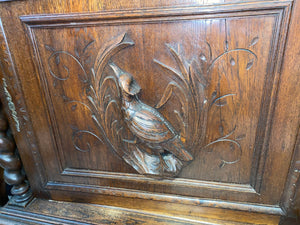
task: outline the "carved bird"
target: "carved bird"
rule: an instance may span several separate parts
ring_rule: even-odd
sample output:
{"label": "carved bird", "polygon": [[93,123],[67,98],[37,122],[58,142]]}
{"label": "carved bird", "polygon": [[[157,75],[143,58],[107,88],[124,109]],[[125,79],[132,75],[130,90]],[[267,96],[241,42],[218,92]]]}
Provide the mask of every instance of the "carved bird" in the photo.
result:
{"label": "carved bird", "polygon": [[141,88],[132,75],[120,69],[117,65],[110,61],[109,65],[113,70],[118,79],[118,83],[122,93],[122,109],[124,113],[124,119],[129,129],[136,138],[150,148],[152,152],[160,157],[161,163],[164,163],[162,156],[170,153],[175,155],[180,161],[191,161],[193,158],[191,154],[185,149],[180,139],[180,135],[176,131],[168,120],[154,108],[142,102],[137,95],[140,92]]}

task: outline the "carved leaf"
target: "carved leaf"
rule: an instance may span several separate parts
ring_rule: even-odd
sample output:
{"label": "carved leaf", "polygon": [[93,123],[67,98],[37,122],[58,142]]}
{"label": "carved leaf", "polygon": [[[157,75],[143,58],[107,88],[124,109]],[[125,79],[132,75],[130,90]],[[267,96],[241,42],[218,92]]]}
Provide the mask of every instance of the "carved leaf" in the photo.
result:
{"label": "carved leaf", "polygon": [[201,71],[200,67],[196,61],[197,60],[193,60],[191,64],[190,70],[192,74],[196,77],[201,84],[205,87],[209,84],[208,83],[206,79],[203,75],[202,71]]}
{"label": "carved leaf", "polygon": [[77,48],[75,48],[74,52],[75,50],[75,54],[79,59],[80,57],[80,56]]}
{"label": "carved leaf", "polygon": [[233,130],[224,136],[219,138],[214,141],[211,142],[204,147],[205,148],[206,148],[212,145],[220,143],[225,143],[229,144],[229,149],[232,151],[237,151],[238,156],[237,157],[236,159],[232,161],[228,161],[223,159],[221,160],[221,164],[218,166],[221,168],[228,164],[233,164],[238,162],[239,161],[240,161],[242,153],[242,149],[241,146],[237,140],[231,139],[228,138],[235,132],[236,127],[234,127]]}
{"label": "carved leaf", "polygon": [[245,134],[241,134],[243,135],[238,135],[240,136],[236,137],[236,140],[241,140],[247,136]]}
{"label": "carved leaf", "polygon": [[77,106],[77,104],[75,104],[71,106],[71,110],[74,111],[76,110]]}
{"label": "carved leaf", "polygon": [[108,76],[106,77],[105,77],[101,85],[100,84],[99,95],[100,99],[105,99],[105,95],[106,97],[108,93],[107,92],[108,89],[115,88],[113,89],[117,91],[115,92],[113,92],[117,94],[116,97],[116,99],[119,99],[121,96],[119,90],[118,83],[115,77],[113,76]]}
{"label": "carved leaf", "polygon": [[84,46],[83,53],[96,41],[94,40],[90,41],[85,47]]}
{"label": "carved leaf", "polygon": [[103,143],[102,139],[100,139],[97,135],[90,131],[86,130],[79,130],[75,129],[77,130],[73,133],[72,138],[73,144],[76,150],[83,152],[87,152],[90,151],[91,148],[91,144],[89,142],[85,142],[85,146],[86,145],[83,149],[82,144],[84,141],[84,136],[90,136],[96,138],[96,140],[102,143]]}
{"label": "carved leaf", "polygon": [[163,94],[161,99],[160,100],[155,106],[156,109],[157,107],[157,109],[162,107],[170,98],[173,92],[173,84],[169,83]]}
{"label": "carved leaf", "polygon": [[57,66],[60,62],[60,58],[58,54],[55,58],[55,62]]}
{"label": "carved leaf", "polygon": [[253,65],[253,61],[254,63],[253,59],[251,60],[247,63],[246,70],[252,69],[251,68]]}
{"label": "carved leaf", "polygon": [[230,64],[233,66],[236,64],[234,59],[232,57],[230,60]]}
{"label": "carved leaf", "polygon": [[207,58],[206,57],[202,52],[199,57],[202,61],[207,62]]}
{"label": "carved leaf", "polygon": [[167,44],[167,46],[170,50],[171,53],[180,69],[182,76],[183,74],[184,79],[188,80],[189,79],[188,76],[188,71],[187,71],[185,66],[177,51],[171,46]]}
{"label": "carved leaf", "polygon": [[[217,93],[218,92],[214,91],[211,96],[211,99],[214,100],[217,95]],[[215,101],[212,101],[212,105],[214,102]]]}
{"label": "carved leaf", "polygon": [[224,95],[214,99],[212,102],[212,104],[215,104],[217,106],[221,106],[221,107],[226,105],[227,103],[226,99],[224,98],[228,98],[226,97],[237,95],[235,94],[227,94],[225,95]]}
{"label": "carved leaf", "polygon": [[[190,82],[191,90],[193,95],[191,101],[194,101],[193,107],[195,110],[196,115],[193,116],[196,118],[198,118],[198,113],[200,113],[201,109],[202,109],[204,100],[206,97],[205,88],[208,84],[207,80],[206,79],[201,71],[200,67],[197,62],[196,60],[193,60],[189,68],[190,77]],[[194,122],[197,123],[197,121]]]}
{"label": "carved leaf", "polygon": [[256,45],[259,40],[259,37],[257,36],[254,38],[253,38],[249,46],[250,47],[255,45],[255,43]]}
{"label": "carved leaf", "polygon": [[63,65],[63,67],[67,72],[69,75],[69,68],[67,66]]}
{"label": "carved leaf", "polygon": [[115,121],[114,116],[116,115],[120,115],[119,109],[120,109],[119,105],[118,104],[115,100],[111,100],[108,104],[105,110],[105,118],[104,116],[106,130],[111,132],[108,134],[112,137],[114,137],[114,130],[112,129],[114,121]]}
{"label": "carved leaf", "polygon": [[227,103],[226,99],[220,99],[214,103],[216,104],[214,105],[221,107],[227,105]]}
{"label": "carved leaf", "polygon": [[73,111],[75,111],[79,106],[83,107],[89,111],[90,112],[92,112],[90,107],[86,104],[82,102],[79,101],[66,99],[65,101],[67,102],[65,103],[72,104],[71,109]]}
{"label": "carved leaf", "polygon": [[68,52],[64,51],[54,51],[48,59],[48,63],[49,69],[50,74],[55,78],[59,80],[66,80],[70,77],[70,73],[69,69],[66,65],[62,65],[64,69],[67,73],[65,74],[58,73],[53,71],[51,67],[51,61],[54,57],[54,63],[55,61],[56,65],[60,64],[60,55],[62,55],[65,57],[75,61],[77,65],[78,66],[79,66],[83,73],[83,77],[79,75],[79,77],[82,81],[86,82],[86,81],[88,78],[87,74],[84,68],[78,59]]}
{"label": "carved leaf", "polygon": [[[97,75],[100,70],[100,74],[102,72],[104,68],[107,64],[111,57],[118,52],[126,47],[134,45],[134,43],[125,32],[122,34],[108,42],[109,43],[102,48],[101,48],[96,58],[94,66],[95,75],[97,76]],[[96,85],[99,85],[99,82],[101,78],[101,74],[97,77],[96,81]]]}
{"label": "carved leaf", "polygon": [[[185,127],[185,123],[184,122],[181,114],[176,110],[174,110],[174,112],[178,121],[181,125],[182,129],[183,128]],[[183,129],[182,131],[184,133],[185,133]]]}
{"label": "carved leaf", "polygon": [[229,48],[229,45],[227,39],[225,42],[225,52],[227,52]]}
{"label": "carved leaf", "polygon": [[222,168],[226,165],[226,162],[223,160],[222,160],[219,166],[220,170]]}
{"label": "carved leaf", "polygon": [[54,48],[48,45],[45,45],[45,48],[49,51],[55,52],[54,51],[56,50]]}
{"label": "carved leaf", "polygon": [[213,59],[212,58],[212,53],[211,44],[210,46],[209,42],[205,41],[207,42],[205,42],[208,47],[209,53],[209,60]]}
{"label": "carved leaf", "polygon": [[155,59],[153,61],[159,65],[164,69],[169,72],[173,73],[174,74],[178,77],[184,82],[184,78],[180,73],[180,72],[166,65]]}

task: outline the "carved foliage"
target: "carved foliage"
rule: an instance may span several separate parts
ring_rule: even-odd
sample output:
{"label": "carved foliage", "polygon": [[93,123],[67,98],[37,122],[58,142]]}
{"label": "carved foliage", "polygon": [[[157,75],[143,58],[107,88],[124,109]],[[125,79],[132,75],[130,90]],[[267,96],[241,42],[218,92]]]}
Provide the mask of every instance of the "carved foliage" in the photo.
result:
{"label": "carved foliage", "polygon": [[[178,66],[179,70],[170,67],[155,59],[154,62],[158,64],[162,69],[174,75],[177,79],[170,82],[166,88],[164,93],[160,101],[156,106],[158,109],[168,102],[172,95],[175,95],[180,102],[181,106],[179,110],[175,109],[174,112],[181,126],[181,136],[185,143],[186,148],[191,151],[195,149],[199,150],[207,148],[218,143],[229,143],[232,148],[239,152],[237,158],[231,162],[221,158],[220,167],[238,162],[240,159],[242,152],[238,139],[232,139],[231,136],[235,131],[237,125],[233,124],[233,129],[226,134],[222,131],[220,132],[221,136],[207,144],[205,139],[208,123],[208,117],[212,110],[213,106],[220,108],[228,104],[229,98],[233,99],[236,95],[236,93],[228,93],[220,96],[220,84],[221,76],[218,72],[219,77],[215,78],[219,83],[212,89],[210,88],[212,79],[213,79],[212,72],[214,66],[226,56],[233,52],[245,52],[252,56],[245,69],[249,70],[253,66],[253,62],[257,59],[255,53],[248,49],[242,48],[238,48],[229,50],[227,42],[225,42],[225,51],[213,59],[212,56],[212,52],[210,44],[206,42],[208,51],[206,54],[202,52],[198,57],[194,57],[190,63],[182,57],[176,48],[168,44],[166,45]],[[252,40],[251,44],[254,45],[258,42],[258,36]],[[230,65],[235,65],[235,61],[232,57],[230,60]],[[243,135],[238,136],[242,137]]]}
{"label": "carved foliage", "polygon": [[[173,76],[172,80],[167,85],[160,99],[153,108],[138,98],[140,87],[132,75],[124,71],[111,61],[112,57],[126,47],[133,46],[134,42],[125,33],[113,39],[100,49],[93,66],[89,72],[85,70],[78,54],[75,56],[68,52],[60,50],[58,51],[46,44],[45,48],[52,53],[48,59],[48,66],[51,75],[58,80],[63,81],[69,79],[70,75],[68,66],[62,65],[64,75],[55,72],[51,66],[51,61],[55,61],[56,65],[61,67],[60,55],[67,57],[75,62],[82,71],[82,75],[78,75],[79,79],[85,86],[86,100],[85,102],[63,96],[64,100],[69,103],[75,110],[74,103],[80,104],[90,112],[91,118],[97,127],[97,134],[90,130],[75,130],[72,138],[75,149],[84,152],[91,150],[90,142],[84,147],[80,146],[79,141],[86,135],[93,136],[99,141],[107,144],[116,153],[141,174],[152,174],[162,176],[176,176],[187,163],[193,159],[193,154],[203,149],[208,148],[217,143],[228,143],[231,149],[239,152],[237,158],[231,162],[221,158],[220,167],[238,162],[242,154],[242,150],[238,139],[231,138],[236,126],[227,133],[221,132],[220,137],[208,143],[205,139],[208,123],[208,116],[213,107],[223,107],[235,97],[237,93],[228,93],[220,96],[220,78],[216,78],[219,84],[211,89],[212,72],[215,65],[232,52],[245,52],[251,56],[245,69],[249,71],[257,58],[254,52],[246,48],[228,49],[228,45],[225,41],[225,51],[213,59],[210,44],[206,43],[209,52],[200,54],[189,62],[183,58],[182,54],[174,46],[167,44],[167,49],[179,68],[173,68],[154,58],[154,62],[161,67],[162,71]],[[169,121],[159,112],[162,107],[168,103],[170,98],[175,96],[181,106],[173,110],[177,121]],[[109,65],[112,69],[111,73],[104,73],[104,69]],[[260,40],[256,36],[249,45],[254,45]],[[180,130],[174,129],[174,123],[179,124]],[[234,59],[230,57],[230,65],[235,65]],[[85,48],[93,44],[91,40]]]}

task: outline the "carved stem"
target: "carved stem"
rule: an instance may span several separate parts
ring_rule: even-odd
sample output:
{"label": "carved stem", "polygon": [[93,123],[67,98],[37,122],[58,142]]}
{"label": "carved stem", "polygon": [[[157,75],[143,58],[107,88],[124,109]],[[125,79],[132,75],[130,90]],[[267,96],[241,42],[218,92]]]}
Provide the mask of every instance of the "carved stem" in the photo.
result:
{"label": "carved stem", "polygon": [[248,49],[242,48],[238,48],[234,49],[226,51],[215,58],[212,62],[208,68],[206,72],[208,74],[214,66],[217,61],[218,61],[224,56],[232,52],[236,52],[241,51],[247,52],[251,54],[256,58],[254,59],[257,59],[257,55],[252,51]]}
{"label": "carved stem", "polygon": [[12,197],[9,203],[15,205],[24,205],[24,202],[31,200],[32,194],[30,188],[27,181],[25,179],[25,175],[22,171],[22,167],[20,159],[17,153],[17,150],[13,138],[9,134],[9,129],[7,120],[6,120],[2,106],[1,102],[0,117],[0,165],[4,170],[4,179],[7,184],[12,185],[11,193]]}

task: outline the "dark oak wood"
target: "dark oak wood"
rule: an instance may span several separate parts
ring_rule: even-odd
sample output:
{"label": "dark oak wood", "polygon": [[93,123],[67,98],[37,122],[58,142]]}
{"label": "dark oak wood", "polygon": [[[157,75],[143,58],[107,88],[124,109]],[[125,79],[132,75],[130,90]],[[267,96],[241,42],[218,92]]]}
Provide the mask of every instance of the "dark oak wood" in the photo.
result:
{"label": "dark oak wood", "polygon": [[[50,201],[35,199],[26,209],[4,208],[1,210],[0,217],[0,221],[16,224],[45,224],[45,222],[48,224],[121,224],[180,224],[226,224],[230,225],[261,224],[266,224],[271,225],[278,224],[279,216],[259,214],[255,213],[238,212],[229,210],[214,210],[214,209],[198,207],[199,209],[187,215],[180,217],[170,210],[169,213],[165,214],[158,210],[145,212],[140,210],[133,210],[110,206],[96,205]],[[20,214],[19,218],[14,218],[13,214]],[[236,215],[234,219],[232,219],[232,215]]]}
{"label": "dark oak wood", "polygon": [[2,168],[0,170],[0,177],[1,175],[0,184],[0,206],[4,206],[7,203],[8,199],[8,195],[5,180],[4,182],[3,172],[4,172]]}
{"label": "dark oak wood", "polygon": [[33,192],[36,197],[61,201],[101,204],[149,212],[158,208],[164,213],[173,210],[181,216],[188,215],[189,211],[198,207],[246,211],[295,217],[299,208],[299,122],[300,114],[299,65],[298,61],[300,49],[298,37],[300,14],[300,0],[239,1],[235,0],[189,1],[168,0],[133,1],[38,1],[28,0],[1,3],[0,12],[1,97]]}
{"label": "dark oak wood", "polygon": [[[9,202],[9,204],[19,206],[26,206],[31,199],[32,195],[28,182],[25,178],[25,174],[22,170],[22,165],[16,148],[15,143],[9,129],[7,120],[4,113],[3,106],[0,112],[0,165],[4,170],[3,174],[4,180],[7,184],[12,186],[10,191],[11,195]],[[8,92],[6,92],[7,101],[11,101],[11,98]],[[13,109],[12,105],[9,109]]]}

